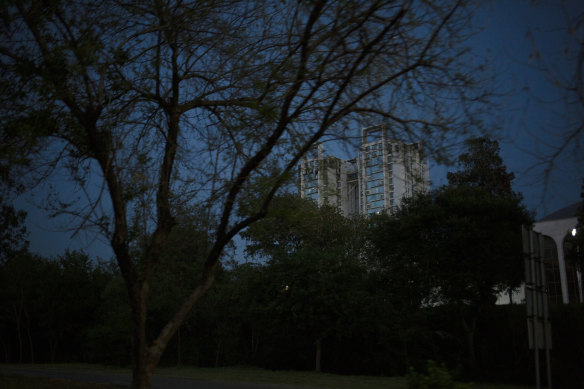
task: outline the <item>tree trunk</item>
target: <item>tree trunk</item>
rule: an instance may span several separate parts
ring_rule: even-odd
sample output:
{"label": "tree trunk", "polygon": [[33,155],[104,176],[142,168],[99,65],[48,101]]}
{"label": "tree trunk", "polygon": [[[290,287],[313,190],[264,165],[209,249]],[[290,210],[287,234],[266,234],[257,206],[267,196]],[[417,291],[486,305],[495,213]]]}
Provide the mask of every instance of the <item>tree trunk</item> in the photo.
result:
{"label": "tree trunk", "polygon": [[149,286],[147,282],[143,282],[141,287],[134,287],[131,292],[133,335],[133,368],[132,389],[151,389],[151,384],[152,376],[159,361],[170,340],[184,321],[185,317],[191,310],[194,304],[206,293],[213,283],[214,277],[213,275],[215,263],[211,263],[206,267],[203,279],[201,285],[197,287],[181,307],[175,315],[164,327],[156,340],[155,339],[149,347],[146,336],[146,317],[147,309],[146,304]]}
{"label": "tree trunk", "polygon": [[315,365],[315,371],[317,372],[321,372],[321,347],[322,349],[321,343],[321,339],[317,339],[316,342],[316,346]]}
{"label": "tree trunk", "polygon": [[251,354],[252,358],[255,358],[257,351],[259,347],[259,337],[256,333],[255,329],[252,326],[251,333]]}
{"label": "tree trunk", "polygon": [[179,328],[177,330],[177,366],[179,366],[179,368],[182,364],[181,347],[181,338],[180,325]]}
{"label": "tree trunk", "polygon": [[220,351],[221,347],[221,340],[219,340],[217,344],[216,353],[215,364],[215,368],[218,368],[219,366]]}
{"label": "tree trunk", "polygon": [[50,356],[50,361],[51,363],[55,363],[59,342],[57,340],[51,339],[49,340]]}
{"label": "tree trunk", "polygon": [[21,330],[21,320],[20,316],[21,310],[18,310],[16,304],[13,304],[13,308],[15,316],[15,320],[17,333],[18,344],[19,346],[18,348],[19,352],[18,363],[22,363],[23,346]]}
{"label": "tree trunk", "polygon": [[34,352],[34,346],[33,341],[30,330],[30,324],[27,329],[27,334],[29,346],[30,354],[30,360],[33,365],[35,363]]}
{"label": "tree trunk", "polygon": [[132,380],[132,384],[131,389],[151,389],[152,385],[152,377],[154,369],[153,365],[150,369],[146,363],[139,364],[135,364],[133,368]]}
{"label": "tree trunk", "polygon": [[11,361],[9,349],[8,345],[5,340],[5,338],[2,338],[2,343],[4,351],[5,358],[4,363],[10,363]]}
{"label": "tree trunk", "polygon": [[473,373],[477,371],[477,363],[475,347],[475,332],[477,320],[477,316],[473,316],[470,321],[469,325],[463,317],[462,319],[462,323],[466,334],[468,358],[468,363],[470,368]]}
{"label": "tree trunk", "polygon": [[151,355],[146,343],[146,341],[144,337],[139,338],[134,335],[134,356],[132,376],[132,382],[131,389],[151,389],[152,385],[152,378],[157,362]]}
{"label": "tree trunk", "polygon": [[408,341],[407,336],[402,333],[401,339],[403,348],[403,358],[405,366],[411,366],[411,364],[409,358],[409,352]]}
{"label": "tree trunk", "polygon": [[31,322],[28,312],[28,311],[25,307],[24,312],[26,317],[27,327],[27,335],[29,346],[30,357],[30,361],[33,365],[35,363],[34,352],[34,346],[30,328],[31,326],[30,322]]}
{"label": "tree trunk", "polygon": [[477,364],[475,348],[475,341],[474,330],[473,330],[467,333],[467,343],[469,358],[469,365],[471,369],[471,371],[475,372],[477,368]]}
{"label": "tree trunk", "polygon": [[144,283],[141,288],[135,288],[131,297],[133,299],[132,310],[133,315],[132,319],[133,325],[133,358],[132,389],[150,389],[152,385],[151,382],[156,363],[152,363],[152,359],[150,353],[147,342],[146,333],[146,302],[148,285]]}

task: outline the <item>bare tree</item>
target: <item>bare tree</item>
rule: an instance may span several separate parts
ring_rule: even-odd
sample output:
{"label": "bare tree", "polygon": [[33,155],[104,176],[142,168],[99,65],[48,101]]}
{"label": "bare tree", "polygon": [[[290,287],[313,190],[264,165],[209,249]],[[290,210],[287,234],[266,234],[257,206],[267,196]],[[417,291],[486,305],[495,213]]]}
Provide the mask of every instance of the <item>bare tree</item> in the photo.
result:
{"label": "bare tree", "polygon": [[[349,139],[361,125],[386,122],[395,138],[424,141],[429,150],[438,150],[443,140],[478,126],[477,113],[487,96],[476,81],[478,73],[462,44],[469,31],[472,7],[464,1],[312,1],[222,0],[196,1],[165,0],[147,1],[104,0],[99,2],[66,0],[50,2],[22,1],[2,6],[0,57],[2,69],[2,138],[8,146],[2,155],[3,166],[43,176],[51,172],[68,177],[86,197],[84,205],[56,202],[56,210],[79,216],[77,228],[96,228],[110,240],[130,297],[133,323],[133,388],[150,388],[152,374],[167,344],[196,303],[212,285],[214,271],[228,242],[239,232],[264,217],[275,194],[292,175],[298,161],[319,139]],[[212,244],[205,257],[201,281],[162,329],[148,329],[146,321],[149,287],[178,210],[189,204],[204,206]],[[137,225],[147,235],[146,247],[139,256],[134,249]]]}
{"label": "bare tree", "polygon": [[[544,129],[555,141],[551,143],[541,140],[550,150],[537,155],[539,166],[543,167],[544,179],[547,187],[549,177],[562,159],[567,157],[574,160],[578,164],[584,162],[583,156],[584,126],[584,12],[574,12],[579,8],[567,1],[562,1],[553,5],[559,8],[564,17],[566,29],[542,31],[528,31],[527,35],[531,42],[532,46],[530,57],[532,63],[546,80],[560,91],[562,108],[554,119],[562,124],[557,125],[545,123],[553,128]],[[558,41],[555,53],[545,53],[542,49],[542,42],[549,36],[559,36],[564,35],[567,39]],[[549,105],[549,97],[545,101]]]}

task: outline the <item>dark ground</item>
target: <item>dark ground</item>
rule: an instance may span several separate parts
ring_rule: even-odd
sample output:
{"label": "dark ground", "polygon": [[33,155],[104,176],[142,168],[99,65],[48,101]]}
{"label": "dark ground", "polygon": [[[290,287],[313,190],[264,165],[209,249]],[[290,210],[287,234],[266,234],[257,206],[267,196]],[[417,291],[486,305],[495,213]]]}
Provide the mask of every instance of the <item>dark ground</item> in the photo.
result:
{"label": "dark ground", "polygon": [[[66,379],[76,381],[99,383],[129,387],[131,382],[131,374],[104,370],[105,371],[73,369],[64,369],[51,367],[0,365],[0,375],[15,375],[38,376]],[[274,385],[207,381],[181,377],[158,375],[154,374],[152,385],[153,389],[302,389],[298,387],[286,385]]]}

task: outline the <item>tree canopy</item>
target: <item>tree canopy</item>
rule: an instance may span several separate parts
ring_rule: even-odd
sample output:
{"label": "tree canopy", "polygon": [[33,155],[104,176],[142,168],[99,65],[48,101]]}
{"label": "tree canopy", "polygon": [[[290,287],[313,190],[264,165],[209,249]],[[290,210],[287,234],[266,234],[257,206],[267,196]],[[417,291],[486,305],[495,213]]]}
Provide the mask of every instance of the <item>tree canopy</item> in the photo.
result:
{"label": "tree canopy", "polygon": [[349,332],[352,320],[360,315],[359,308],[367,302],[361,299],[361,287],[364,280],[363,274],[364,236],[362,232],[365,221],[358,219],[348,219],[338,213],[334,207],[326,205],[319,207],[312,200],[302,199],[297,196],[287,195],[273,199],[274,203],[266,218],[254,224],[242,235],[251,242],[247,252],[263,254],[268,260],[265,271],[267,275],[263,287],[271,298],[266,299],[269,311],[280,319],[283,326],[292,325],[298,328],[303,328],[316,344],[315,371],[321,371],[322,341],[331,334]]}
{"label": "tree canopy", "polygon": [[[437,2],[329,1],[254,1],[232,0],[139,2],[110,0],[96,2],[64,0],[45,2],[31,0],[4,2],[0,8],[1,125],[2,129],[1,175],[6,182],[34,183],[52,174],[66,179],[73,189],[47,196],[55,213],[75,216],[78,228],[95,230],[110,241],[131,301],[133,330],[133,388],[149,387],[152,373],[166,346],[192,308],[209,289],[224,248],[237,233],[264,217],[277,190],[289,179],[302,155],[321,138],[344,138],[359,125],[386,121],[395,138],[424,139],[430,149],[459,128],[476,128],[477,97],[484,101],[485,92],[476,82],[481,66],[465,60],[464,40],[470,32],[472,2],[449,0]],[[200,281],[151,342],[146,337],[147,300],[154,274],[182,206],[198,204],[208,211],[201,216],[212,239],[206,253]],[[148,239],[139,258],[133,255],[135,224],[140,223]],[[238,206],[246,202],[254,207],[245,217],[239,217]]]}
{"label": "tree canopy", "polygon": [[12,206],[5,203],[0,195],[0,264],[20,251],[26,250],[28,246],[27,235],[27,231],[24,222],[27,214],[23,211],[18,211]]}
{"label": "tree canopy", "polygon": [[467,150],[460,155],[457,159],[458,170],[446,173],[450,185],[479,187],[497,196],[510,196],[515,195],[512,189],[512,182],[514,178],[514,174],[508,172],[499,154],[500,148],[497,141],[485,136],[486,137],[473,138],[466,141],[466,146]]}
{"label": "tree canopy", "polygon": [[523,278],[523,259],[521,239],[521,226],[531,224],[531,218],[521,202],[521,196],[511,190],[513,175],[508,173],[498,154],[498,143],[486,137],[468,141],[468,151],[460,156],[458,161],[460,170],[448,173],[449,185],[406,199],[394,215],[379,218],[372,226],[372,242],[381,268],[385,270],[389,279],[405,286],[404,303],[412,307],[431,304],[448,305],[455,308],[468,337],[468,354],[471,365],[475,365],[474,336],[477,320],[484,309],[495,302],[499,294],[519,286]]}

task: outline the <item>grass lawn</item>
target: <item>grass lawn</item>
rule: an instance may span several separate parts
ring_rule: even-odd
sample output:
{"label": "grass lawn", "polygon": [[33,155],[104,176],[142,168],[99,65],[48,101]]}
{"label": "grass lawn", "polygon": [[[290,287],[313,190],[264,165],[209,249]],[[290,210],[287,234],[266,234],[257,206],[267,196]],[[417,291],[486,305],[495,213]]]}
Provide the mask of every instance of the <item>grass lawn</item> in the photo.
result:
{"label": "grass lawn", "polygon": [[[250,367],[199,368],[183,367],[181,368],[160,368],[156,370],[156,375],[178,376],[211,381],[226,381],[290,385],[309,388],[364,389],[407,389],[407,383],[405,377],[347,376],[323,373],[290,371],[274,371]],[[5,389],[30,388],[53,389],[61,388],[68,389],[119,389],[120,387],[109,385],[85,383],[49,378],[16,376],[12,375],[0,376],[0,388]],[[128,369],[111,368],[94,365],[72,365],[39,365],[45,367],[57,369],[80,370],[110,370],[116,372],[125,372],[130,373]],[[472,384],[470,389],[530,389],[527,387],[487,384]]]}
{"label": "grass lawn", "polygon": [[157,373],[161,375],[168,375],[190,377],[205,380],[246,382],[261,383],[280,384],[298,386],[305,386],[309,388],[327,388],[350,389],[358,388],[367,389],[387,388],[388,389],[406,389],[407,387],[405,378],[401,377],[348,376],[324,373],[319,373],[308,371],[301,372],[297,371],[274,371],[250,367],[198,368],[188,368],[163,368],[157,369]]}
{"label": "grass lawn", "polygon": [[6,376],[0,375],[0,387],[3,389],[120,389],[120,387],[111,385],[93,383],[77,382],[67,380],[44,377],[12,376]]}
{"label": "grass lawn", "polygon": [[[265,383],[304,386],[308,388],[361,389],[407,389],[407,383],[405,377],[352,376],[323,373],[291,371],[274,371],[250,367],[198,368],[183,367],[185,368],[157,368],[157,374],[165,375],[189,377],[203,380]],[[527,386],[520,386],[480,383],[470,383],[470,389],[534,389]]]}

